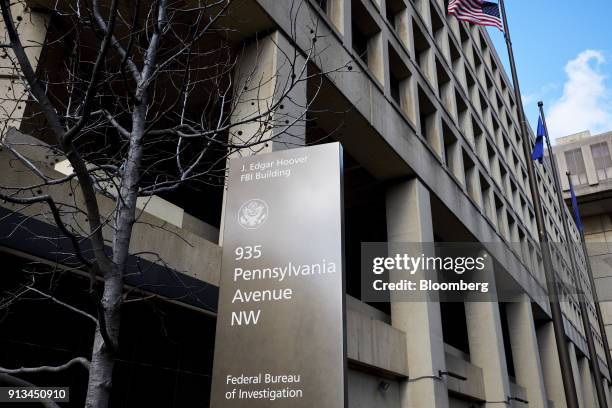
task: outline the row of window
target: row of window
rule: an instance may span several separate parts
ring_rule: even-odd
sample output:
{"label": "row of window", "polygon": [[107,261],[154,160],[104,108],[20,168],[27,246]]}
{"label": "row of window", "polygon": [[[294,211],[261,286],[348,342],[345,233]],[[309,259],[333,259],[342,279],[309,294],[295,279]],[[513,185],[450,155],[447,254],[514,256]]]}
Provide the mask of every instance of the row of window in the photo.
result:
{"label": "row of window", "polygon": [[[533,265],[534,273],[543,278],[540,259],[517,220],[522,219],[528,234],[536,240],[537,234],[533,212],[528,204],[531,199],[524,155],[518,129],[517,110],[510,89],[485,36],[485,32],[477,28],[463,24],[445,23],[429,0],[412,1],[423,23],[406,11],[407,4],[402,0],[387,0],[384,17],[403,49],[396,51],[393,40],[384,38],[381,27],[368,9],[374,2],[367,6],[359,0],[351,0],[350,30],[354,54],[362,61],[365,68],[388,92],[390,96],[430,145],[443,160],[450,171],[465,186],[467,194],[476,202],[504,238],[510,242],[521,242],[520,255],[526,265]],[[410,55],[409,49],[413,49],[414,61],[436,97],[449,114],[450,119],[459,129],[474,153],[484,163],[484,168],[507,199],[508,204],[494,191],[489,182],[452,132],[428,94],[415,79],[401,55]],[[553,241],[561,241],[560,216],[550,172],[546,168],[537,170],[539,185],[544,197],[547,228]],[[317,1],[323,11],[333,15],[333,0]],[[388,83],[384,80],[383,45],[388,49]],[[443,64],[446,60],[451,71],[449,75]],[[453,33],[460,47],[454,44]],[[438,53],[433,49],[432,44],[439,48]],[[429,35],[435,41],[430,44]]]}
{"label": "row of window", "polygon": [[[485,165],[498,186],[510,202],[508,208],[513,209],[524,222],[532,237],[536,237],[534,216],[527,204],[529,198],[527,174],[524,168],[524,157],[519,134],[515,127],[516,107],[509,93],[509,89],[501,77],[501,73],[481,31],[474,29],[472,34],[476,36],[473,42],[465,25],[459,25],[459,39],[461,50],[457,49],[449,32],[447,39],[444,33],[444,23],[432,6],[429,13],[431,28],[436,45],[446,41],[451,55],[443,55],[460,77],[458,81],[469,100],[473,111],[481,118],[481,122],[471,115],[468,107],[438,58],[417,21],[401,15],[406,5],[400,0],[387,2],[387,18],[393,30],[399,34],[403,29],[412,27],[410,40],[415,56],[415,63],[434,89],[438,98],[474,149],[476,155],[485,158]],[[462,179],[472,178],[474,163],[464,152],[460,161],[452,152],[457,141],[443,121],[442,129],[438,128],[436,107],[423,90],[413,82],[410,71],[392,44],[388,42],[389,82],[387,86],[391,97],[412,121],[419,124],[420,132],[430,145],[444,159],[454,175]],[[376,57],[380,57],[381,29],[360,0],[352,0],[351,30],[353,51],[376,78]],[[481,182],[466,183],[467,192],[484,210],[506,239],[511,240],[517,235],[525,235],[521,228],[517,234],[511,233],[516,222],[514,216],[496,217],[499,208],[488,210],[487,195],[479,196],[477,184],[483,184],[484,177]],[[417,9],[421,11],[428,0],[420,0]],[[485,128],[494,140],[492,144],[484,135]],[[441,130],[444,135],[441,143],[436,140]],[[443,144],[444,152],[440,150],[436,144]],[[477,80],[473,76],[470,67],[475,71]],[[416,97],[411,94],[416,85]],[[508,167],[502,166],[501,161],[505,162]],[[371,52],[379,52],[374,57]]]}
{"label": "row of window", "polygon": [[[612,178],[612,160],[607,142],[602,142],[590,145],[593,161],[597,176],[599,181],[604,181]],[[585,163],[581,148],[577,148],[564,153],[568,170],[571,174],[572,183],[577,186],[588,184],[588,180]]]}

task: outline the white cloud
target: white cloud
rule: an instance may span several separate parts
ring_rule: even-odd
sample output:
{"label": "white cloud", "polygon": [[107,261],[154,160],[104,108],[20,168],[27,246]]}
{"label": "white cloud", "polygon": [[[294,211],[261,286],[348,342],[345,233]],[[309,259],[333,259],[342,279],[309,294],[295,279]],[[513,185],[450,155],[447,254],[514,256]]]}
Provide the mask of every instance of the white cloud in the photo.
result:
{"label": "white cloud", "polygon": [[588,129],[594,134],[606,131],[612,130],[612,89],[606,85],[606,76],[602,74],[601,67],[606,63],[604,55],[601,51],[588,49],[582,52],[574,59],[569,61],[565,67],[567,79],[564,85],[562,96],[551,104],[547,117],[547,121],[551,137],[555,138],[583,131]]}
{"label": "white cloud", "polygon": [[523,94],[522,96],[522,100],[524,105],[529,105],[535,102],[538,98],[538,94],[534,94]]}
{"label": "white cloud", "polygon": [[535,92],[521,95],[524,105],[530,105],[535,103],[540,100],[547,99],[551,93],[556,92],[559,88],[559,84],[551,82],[542,86],[542,87]]}

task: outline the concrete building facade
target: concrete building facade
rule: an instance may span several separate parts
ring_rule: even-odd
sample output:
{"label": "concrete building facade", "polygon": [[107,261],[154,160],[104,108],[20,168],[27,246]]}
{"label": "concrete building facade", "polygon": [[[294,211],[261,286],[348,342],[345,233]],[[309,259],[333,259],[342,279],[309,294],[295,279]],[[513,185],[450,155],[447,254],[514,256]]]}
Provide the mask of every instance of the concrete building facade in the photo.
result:
{"label": "concrete building facade", "polygon": [[[311,45],[313,24],[317,26],[317,40],[327,52],[315,61],[322,72],[349,63],[350,69],[331,73],[312,102],[310,82],[292,91],[291,98],[297,106],[310,106],[309,126],[295,130],[293,139],[276,139],[267,146],[267,151],[332,141],[341,141],[344,150],[349,407],[527,407],[566,407],[535,221],[512,84],[485,29],[462,23],[445,14],[443,0],[307,0],[297,10],[289,0],[244,0],[229,14],[242,29],[237,43],[252,35],[264,33],[258,42],[246,48],[259,58],[242,58],[239,72],[255,72],[266,80],[270,100],[274,99],[274,81],[282,81],[282,75],[266,79],[266,66],[281,66],[294,49],[299,53]],[[500,283],[519,292],[515,302],[458,304],[391,302],[387,304],[368,304],[360,300],[360,243],[370,241],[409,242],[482,242],[495,256],[502,268]],[[172,290],[161,293],[149,282],[135,277],[127,284],[142,287],[163,299],[175,326],[183,319],[214,327],[222,240],[223,193],[215,190],[213,216],[200,214],[181,197],[157,197],[155,205],[144,209],[143,223],[136,226],[132,252],[151,251],[163,257],[167,268],[156,269],[155,259],[135,255],[135,262],[148,263],[155,280],[179,278],[198,288],[198,294],[187,298]],[[565,326],[581,407],[596,407],[593,381],[602,381],[609,392],[610,380],[593,304],[589,302],[591,328],[582,327],[577,296],[567,293],[562,304]],[[563,237],[561,217],[570,211],[557,205],[549,164],[535,167],[550,241],[560,244],[553,246],[556,274],[569,287],[579,278],[590,294],[584,256],[579,255],[580,272],[572,273],[566,248],[573,244],[582,255],[577,227],[571,223],[572,236],[569,242]],[[0,202],[4,220],[1,256],[16,266],[27,260],[50,261],[45,245],[31,245],[25,235],[7,233],[17,225],[53,229],[36,207],[21,208]],[[188,349],[199,355],[200,367],[188,363],[176,369],[176,359],[167,358],[172,372],[193,376],[175,383],[210,390],[211,332],[197,334],[201,344]],[[42,50],[50,26],[45,11],[54,2],[31,0],[20,13],[33,23],[20,28],[40,47],[31,47],[32,59]],[[143,384],[134,384],[131,392],[127,378],[147,366],[134,350],[118,368],[120,400],[127,405],[130,393],[143,392]],[[5,112],[11,110],[11,122],[5,121],[3,137],[26,142],[38,136],[16,118],[13,107],[3,105]],[[13,332],[3,331],[2,350],[12,346],[14,353],[2,355],[3,360],[14,362],[14,354],[32,352]],[[6,150],[0,153],[1,174],[15,183],[27,183],[24,173],[15,169]],[[26,143],[21,152],[45,164],[48,174],[61,175],[61,163],[45,163],[45,151],[28,148]],[[8,67],[0,80],[0,95],[17,92],[18,73]],[[592,329],[599,352],[598,356],[588,355],[584,332]],[[596,358],[605,378],[594,378],[587,360]],[[101,207],[111,209],[114,200],[100,196]],[[127,340],[139,334],[125,328]],[[49,345],[36,341],[39,352]],[[589,169],[587,181],[599,174]],[[207,392],[201,392],[202,404],[206,405]],[[609,323],[612,309],[604,307]],[[70,194],[58,189],[53,194]]]}
{"label": "concrete building facade", "polygon": [[[612,209],[612,160],[610,154],[612,146],[612,132],[606,132],[592,136],[589,131],[579,133],[558,138],[553,149],[557,165],[561,174],[569,172],[577,199],[582,219],[589,257],[592,267],[597,291],[606,331],[610,336],[612,322],[611,318],[612,296],[610,281],[612,274],[609,263],[609,249]],[[568,179],[564,176],[563,183],[564,196],[569,206],[571,198]]]}

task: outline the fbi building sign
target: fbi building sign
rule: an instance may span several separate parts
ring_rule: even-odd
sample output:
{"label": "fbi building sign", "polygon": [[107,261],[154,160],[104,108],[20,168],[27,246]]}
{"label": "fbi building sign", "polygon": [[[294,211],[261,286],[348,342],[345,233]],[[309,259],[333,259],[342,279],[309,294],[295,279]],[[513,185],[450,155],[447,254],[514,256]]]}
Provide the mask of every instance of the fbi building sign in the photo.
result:
{"label": "fbi building sign", "polygon": [[212,408],[252,407],[340,408],[346,405],[343,263],[342,220],[342,151],[338,142],[234,159],[230,163],[224,220],[223,251],[211,401]]}

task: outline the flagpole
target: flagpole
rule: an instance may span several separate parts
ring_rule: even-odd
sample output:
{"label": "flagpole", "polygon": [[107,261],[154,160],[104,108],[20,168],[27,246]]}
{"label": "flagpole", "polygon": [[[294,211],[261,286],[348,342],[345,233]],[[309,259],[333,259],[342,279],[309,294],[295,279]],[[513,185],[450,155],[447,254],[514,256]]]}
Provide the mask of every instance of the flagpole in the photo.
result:
{"label": "flagpole", "polygon": [[[612,381],[612,358],[610,354],[610,348],[601,310],[593,276],[592,268],[588,254],[584,231],[583,228],[579,228],[579,230],[583,252],[585,259],[589,281],[592,289],[594,302],[598,320],[598,324],[604,345],[606,360],[608,367],[611,383]],[[566,174],[570,188],[573,192],[573,184],[571,180],[570,173],[566,171]]]}
{"label": "flagpole", "polygon": [[[563,199],[562,193],[556,160],[551,147],[546,120],[542,101],[538,102],[540,115],[544,129],[544,135],[550,160],[557,197],[558,204],[560,209],[563,228],[572,269],[574,273],[573,276],[575,284],[580,296],[579,303],[581,318],[584,329],[587,342],[587,347],[590,357],[589,361],[591,369],[596,380],[595,383],[596,392],[600,407],[607,407],[606,395],[602,383],[602,377],[599,364],[598,355],[595,345],[588,311],[586,305],[585,293],[579,276],[573,239],[571,237],[568,223],[565,211],[565,203]],[[596,287],[592,286],[593,293]]]}
{"label": "flagpole", "polygon": [[533,162],[530,158],[531,145],[525,117],[513,50],[504,1],[500,0],[500,6],[502,13],[505,35],[517,105],[517,109],[521,132],[524,156],[527,165],[531,191],[544,267],[545,274],[557,351],[558,352],[567,408],[579,408],[568,345],[565,332],[554,271],[544,221],[542,206],[536,177]]}

